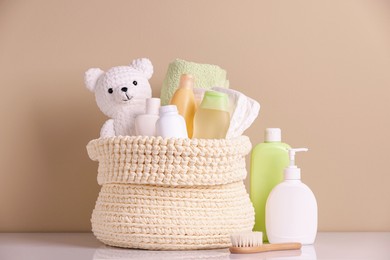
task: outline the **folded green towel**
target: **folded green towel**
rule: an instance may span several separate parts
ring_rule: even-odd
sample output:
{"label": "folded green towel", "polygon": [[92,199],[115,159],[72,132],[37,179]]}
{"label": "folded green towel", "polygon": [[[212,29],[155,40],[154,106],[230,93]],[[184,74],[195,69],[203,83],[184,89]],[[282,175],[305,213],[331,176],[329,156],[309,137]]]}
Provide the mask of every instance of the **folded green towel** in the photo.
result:
{"label": "folded green towel", "polygon": [[179,85],[180,77],[183,74],[192,74],[195,78],[195,87],[199,88],[210,89],[217,86],[227,88],[229,87],[229,82],[226,78],[226,71],[216,65],[202,64],[191,62],[179,59],[176,59],[174,62],[170,63],[163,84],[161,91],[161,105],[168,105],[170,100]]}

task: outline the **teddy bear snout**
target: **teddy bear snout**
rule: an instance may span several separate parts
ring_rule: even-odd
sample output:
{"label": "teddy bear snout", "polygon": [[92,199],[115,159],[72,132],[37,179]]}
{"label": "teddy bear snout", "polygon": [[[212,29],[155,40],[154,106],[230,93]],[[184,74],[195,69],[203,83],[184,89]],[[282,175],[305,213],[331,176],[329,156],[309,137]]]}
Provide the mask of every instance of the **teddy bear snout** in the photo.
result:
{"label": "teddy bear snout", "polygon": [[127,87],[123,87],[122,86],[121,91],[126,92],[127,92],[128,88]]}

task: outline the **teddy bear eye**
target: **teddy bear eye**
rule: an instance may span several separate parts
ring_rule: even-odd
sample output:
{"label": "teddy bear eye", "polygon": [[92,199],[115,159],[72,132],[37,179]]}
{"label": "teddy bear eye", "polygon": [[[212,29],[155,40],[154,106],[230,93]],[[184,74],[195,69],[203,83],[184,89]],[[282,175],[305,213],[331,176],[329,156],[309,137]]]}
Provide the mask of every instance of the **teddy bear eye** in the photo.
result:
{"label": "teddy bear eye", "polygon": [[111,88],[109,88],[108,91],[108,93],[112,94],[113,93],[113,89]]}
{"label": "teddy bear eye", "polygon": [[136,85],[138,84],[137,81],[133,81],[133,85],[137,86]]}

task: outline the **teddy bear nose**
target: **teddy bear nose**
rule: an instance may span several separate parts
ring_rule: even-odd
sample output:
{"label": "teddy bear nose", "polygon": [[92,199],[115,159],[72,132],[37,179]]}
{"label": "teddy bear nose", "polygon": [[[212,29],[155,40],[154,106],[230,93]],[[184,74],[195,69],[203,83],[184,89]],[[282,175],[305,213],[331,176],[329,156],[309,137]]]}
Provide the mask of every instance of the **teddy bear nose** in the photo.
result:
{"label": "teddy bear nose", "polygon": [[128,88],[126,87],[124,87],[120,89],[124,92],[127,92]]}

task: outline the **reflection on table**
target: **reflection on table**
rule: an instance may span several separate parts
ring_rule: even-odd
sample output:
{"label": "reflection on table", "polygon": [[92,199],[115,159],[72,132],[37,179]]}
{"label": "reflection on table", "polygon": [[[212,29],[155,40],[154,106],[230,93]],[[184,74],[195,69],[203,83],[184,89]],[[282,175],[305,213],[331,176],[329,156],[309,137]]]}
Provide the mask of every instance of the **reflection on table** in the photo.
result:
{"label": "reflection on table", "polygon": [[204,259],[225,260],[234,259],[245,260],[256,259],[260,260],[264,259],[283,260],[293,260],[297,259],[304,260],[317,260],[316,253],[314,246],[303,246],[301,250],[294,250],[278,251],[250,254],[231,254],[228,249],[206,250],[182,251],[157,251],[145,250],[125,249],[106,246],[101,246],[95,252],[93,260],[110,259],[126,259],[130,260],[132,259],[136,260],[141,259],[149,260],[154,259],[165,260],[188,259]]}

